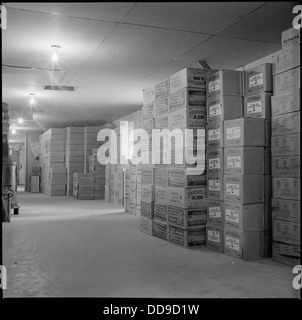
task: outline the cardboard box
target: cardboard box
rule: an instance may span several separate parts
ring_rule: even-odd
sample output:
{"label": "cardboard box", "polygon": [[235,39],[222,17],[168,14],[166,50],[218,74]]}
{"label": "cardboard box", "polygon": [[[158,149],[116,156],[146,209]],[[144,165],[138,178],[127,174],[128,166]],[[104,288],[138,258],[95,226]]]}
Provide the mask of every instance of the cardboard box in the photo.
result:
{"label": "cardboard box", "polygon": [[169,107],[167,111],[172,112],[179,109],[190,107],[197,107],[195,106],[205,107],[206,105],[206,94],[205,90],[197,89],[184,88],[179,91],[170,95],[169,100]]}
{"label": "cardboard box", "polygon": [[168,238],[168,225],[165,223],[157,221],[153,221],[153,236],[159,238],[163,240],[167,240]]}
{"label": "cardboard box", "polygon": [[218,96],[243,96],[242,79],[242,71],[224,70],[219,70],[214,72],[213,72],[208,76],[207,83],[207,98],[212,99]]}
{"label": "cardboard box", "polygon": [[274,94],[275,96],[284,94],[290,90],[297,90],[301,88],[300,85],[300,67],[299,67],[281,73],[275,76],[274,77]]}
{"label": "cardboard box", "polygon": [[281,41],[282,45],[282,49],[287,48],[289,48],[293,46],[300,46],[300,29],[290,28],[282,32],[282,37]]}
{"label": "cardboard box", "polygon": [[170,76],[170,95],[184,88],[199,88],[205,90],[206,88],[206,78],[210,71],[201,69],[189,68],[185,68],[181,70]]}
{"label": "cardboard box", "polygon": [[298,90],[290,90],[280,95],[275,96],[275,95],[271,97],[272,112],[272,116],[276,116],[282,114],[289,113],[297,111],[300,111],[301,106],[300,97],[300,89],[296,89]]}
{"label": "cardboard box", "polygon": [[291,134],[293,135],[278,136],[272,137],[271,141],[272,147],[272,156],[287,156],[300,155],[300,134]]}
{"label": "cardboard box", "polygon": [[206,247],[212,250],[222,253],[224,252],[224,246],[223,241],[224,237],[223,232],[223,226],[219,225],[215,225],[213,224],[207,223],[206,228]]}
{"label": "cardboard box", "polygon": [[273,197],[277,199],[282,198],[280,199],[296,200],[300,200],[300,178],[287,178],[273,177]]}
{"label": "cardboard box", "polygon": [[146,120],[152,118],[150,119],[154,118],[154,108],[153,103],[149,103],[151,104],[145,105],[142,107],[142,120]]}
{"label": "cardboard box", "polygon": [[272,68],[272,64],[270,63],[265,63],[251,69],[249,69],[244,72],[245,76],[245,91],[246,95],[253,93],[262,92],[272,92],[273,90]]}
{"label": "cardboard box", "polygon": [[212,99],[207,99],[207,122],[210,123],[218,122],[231,119],[242,118],[243,116],[243,100],[241,96],[226,96],[220,95]]}
{"label": "cardboard box", "polygon": [[225,201],[236,202],[236,203],[247,204],[257,203],[264,202],[264,175],[224,175],[224,182],[223,186],[224,190],[224,197]]}
{"label": "cardboard box", "polygon": [[276,177],[300,177],[300,168],[301,170],[300,164],[300,160],[301,162],[300,156],[286,156],[282,157],[273,157],[272,160],[272,175]]}
{"label": "cardboard box", "polygon": [[207,150],[206,155],[207,172],[211,174],[212,173],[216,173],[220,174],[223,173],[224,169],[223,161],[224,155],[224,149],[222,148],[211,148]]}
{"label": "cardboard box", "polygon": [[227,255],[245,260],[255,260],[262,259],[264,255],[264,231],[248,231],[246,232],[235,230],[232,228],[225,227],[224,234],[224,253]]}
{"label": "cardboard box", "polygon": [[161,99],[157,100],[153,103],[154,111],[154,117],[156,118],[165,115],[167,115],[168,111],[169,103],[169,97],[168,97]]}
{"label": "cardboard box", "polygon": [[272,56],[273,68],[273,75],[276,75],[289,70],[300,66],[300,46],[293,46],[291,47],[285,48],[281,50]]}
{"label": "cardboard box", "polygon": [[207,198],[211,200],[220,200],[220,201],[224,200],[223,181],[223,176],[222,174],[218,174],[212,173],[207,175]]}
{"label": "cardboard box", "polygon": [[185,209],[177,207],[168,206],[168,224],[182,228],[189,228],[201,225],[205,225],[207,221],[207,211],[204,209]]}
{"label": "cardboard box", "polygon": [[168,187],[180,187],[178,188],[196,187],[206,185],[206,175],[204,174],[200,174],[199,175],[200,171],[199,169],[189,168],[169,168],[171,169],[167,169],[167,175]]}
{"label": "cardboard box", "polygon": [[250,117],[251,118],[261,118],[270,119],[271,115],[271,99],[272,93],[268,92],[261,92],[252,94],[249,95],[244,97],[244,117],[246,118]]}
{"label": "cardboard box", "polygon": [[167,200],[168,200],[166,204],[170,206],[174,206],[184,208],[205,208],[206,206],[206,202],[205,200],[207,196],[206,186],[201,186],[203,187],[193,188],[177,188],[167,187]]}
{"label": "cardboard box", "polygon": [[212,123],[208,125],[207,130],[207,148],[223,148],[224,146],[224,131],[223,126],[224,128],[224,122],[215,122],[217,123]]}
{"label": "cardboard box", "polygon": [[298,223],[287,221],[273,219],[273,240],[279,242],[295,245],[300,246],[300,224]]}
{"label": "cardboard box", "polygon": [[168,203],[168,196],[167,187],[157,186],[155,186],[155,202],[158,204],[167,205]]}
{"label": "cardboard box", "polygon": [[206,245],[206,227],[205,225],[201,226],[197,226],[189,229],[186,229],[170,225],[168,227],[168,241],[179,246],[187,248],[202,246]]}
{"label": "cardboard box", "polygon": [[219,225],[223,225],[224,223],[225,216],[224,211],[224,203],[223,201],[211,200],[207,200],[207,222],[211,224]]}
{"label": "cardboard box", "polygon": [[260,147],[266,145],[265,132],[265,119],[255,118],[242,118],[240,119],[228,120],[224,122],[224,147],[243,147],[251,146]]}
{"label": "cardboard box", "polygon": [[141,169],[141,183],[143,184],[147,184],[154,185],[155,181],[154,180],[155,170],[151,168],[152,169]]}
{"label": "cardboard box", "polygon": [[293,222],[301,224],[300,223],[300,219],[301,205],[300,201],[291,200],[277,199],[272,198],[272,205],[271,203],[272,211],[272,217],[273,219],[289,221]]}
{"label": "cardboard box", "polygon": [[147,218],[143,216],[141,216],[140,219],[140,231],[146,234],[153,236],[153,222],[152,220]]}
{"label": "cardboard box", "polygon": [[168,126],[169,130],[178,129],[189,129],[205,127],[207,122],[206,107],[194,106],[190,107],[184,108],[170,112],[169,111],[168,118]]}
{"label": "cardboard box", "polygon": [[300,133],[300,111],[298,112],[294,112],[280,115],[272,117],[272,136],[285,135],[291,134]]}
{"label": "cardboard box", "polygon": [[155,85],[153,85],[143,90],[143,104],[145,105],[151,103],[153,103],[155,99]]}
{"label": "cardboard box", "polygon": [[164,169],[155,168],[155,172],[154,176],[155,182],[155,186],[164,186],[164,187],[168,185],[168,181],[167,170],[166,168]]}
{"label": "cardboard box", "polygon": [[167,207],[166,205],[162,205],[155,203],[154,206],[154,220],[163,222],[167,223],[168,219],[168,214]]}
{"label": "cardboard box", "polygon": [[224,170],[225,174],[251,175],[259,175],[264,174],[265,159],[264,158],[264,151],[265,151],[263,147],[238,147],[234,148],[224,148]]}
{"label": "cardboard box", "polygon": [[161,116],[160,116],[154,119],[154,125],[155,129],[168,129],[168,114],[165,115]]}
{"label": "cardboard box", "polygon": [[244,205],[236,203],[230,202],[224,202],[225,222],[225,227],[230,227],[242,231],[264,231],[264,204],[262,203]]}
{"label": "cardboard box", "polygon": [[288,244],[275,242],[273,244],[273,260],[278,262],[292,266],[295,266],[300,264],[301,258],[301,251],[300,246],[296,246]]}
{"label": "cardboard box", "polygon": [[169,94],[169,79],[167,79],[155,85],[155,100],[161,99],[167,97]]}

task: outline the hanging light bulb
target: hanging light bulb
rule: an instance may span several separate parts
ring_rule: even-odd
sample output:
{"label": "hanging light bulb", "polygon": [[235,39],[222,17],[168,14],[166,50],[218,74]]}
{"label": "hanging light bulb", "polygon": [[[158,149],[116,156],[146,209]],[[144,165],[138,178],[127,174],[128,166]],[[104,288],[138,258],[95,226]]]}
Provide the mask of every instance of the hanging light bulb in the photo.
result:
{"label": "hanging light bulb", "polygon": [[33,95],[35,94],[29,94],[31,95],[30,99],[30,103],[31,105],[35,104],[35,101]]}
{"label": "hanging light bulb", "polygon": [[18,118],[18,123],[21,124],[25,121],[24,120],[23,118]]}
{"label": "hanging light bulb", "polygon": [[52,60],[53,62],[57,62],[59,59],[57,51],[62,47],[58,45],[52,45],[51,47],[54,51],[52,55]]}
{"label": "hanging light bulb", "polygon": [[14,129],[11,130],[12,135],[15,135],[16,134],[16,130]]}

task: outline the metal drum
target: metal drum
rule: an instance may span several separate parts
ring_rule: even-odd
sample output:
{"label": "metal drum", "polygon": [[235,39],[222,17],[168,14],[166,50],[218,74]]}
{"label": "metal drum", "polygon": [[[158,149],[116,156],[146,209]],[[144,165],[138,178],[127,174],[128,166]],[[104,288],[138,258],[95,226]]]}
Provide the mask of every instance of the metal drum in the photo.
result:
{"label": "metal drum", "polygon": [[5,163],[2,163],[2,185],[10,185],[12,190],[14,191],[14,195],[11,199],[11,209],[14,209],[14,214],[18,214],[19,212],[19,207],[17,203],[17,176],[16,172],[17,168],[17,163],[12,161],[9,161]]}

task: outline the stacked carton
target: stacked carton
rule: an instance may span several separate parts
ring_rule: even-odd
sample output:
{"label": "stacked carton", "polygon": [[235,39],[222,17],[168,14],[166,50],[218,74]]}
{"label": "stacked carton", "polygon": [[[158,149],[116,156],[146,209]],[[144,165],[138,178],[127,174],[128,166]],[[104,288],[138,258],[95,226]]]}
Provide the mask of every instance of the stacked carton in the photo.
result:
{"label": "stacked carton", "polygon": [[66,180],[67,182],[65,163],[65,129],[59,128],[52,128],[44,132],[40,137],[40,162],[42,169],[42,192],[50,196],[65,196],[66,192]]}
{"label": "stacked carton", "polygon": [[296,30],[292,28],[282,33],[282,50],[277,53],[273,58],[274,94],[271,99],[272,105],[272,165],[273,187],[272,209],[273,225],[273,259],[282,263],[293,265],[298,265],[301,257],[300,248],[300,136],[300,30]]}
{"label": "stacked carton", "polygon": [[242,73],[238,71],[224,70],[211,71],[207,79],[207,199],[207,224],[206,243],[208,248],[222,253],[224,252],[224,232],[225,220],[224,185],[223,181],[224,177],[225,146],[224,135],[224,123],[232,119],[242,118],[243,114],[242,83]]}
{"label": "stacked carton", "polygon": [[97,137],[99,132],[102,128],[102,126],[88,126],[84,127],[84,172],[88,172],[89,170],[89,156],[93,154],[93,149],[97,149],[105,142],[101,141],[97,141]]}
{"label": "stacked carton", "polygon": [[66,127],[66,137],[65,160],[65,164],[67,171],[67,196],[73,197],[73,173],[84,172],[84,127]]}
{"label": "stacked carton", "polygon": [[105,165],[99,163],[98,158],[97,160],[97,155],[93,155],[89,156],[89,173],[94,173],[95,178],[94,181],[94,187],[95,199],[105,199]]}
{"label": "stacked carton", "polygon": [[94,190],[94,182],[95,176],[94,178],[94,173],[74,173],[73,176],[73,197],[74,199],[85,200],[93,200],[95,199]]}

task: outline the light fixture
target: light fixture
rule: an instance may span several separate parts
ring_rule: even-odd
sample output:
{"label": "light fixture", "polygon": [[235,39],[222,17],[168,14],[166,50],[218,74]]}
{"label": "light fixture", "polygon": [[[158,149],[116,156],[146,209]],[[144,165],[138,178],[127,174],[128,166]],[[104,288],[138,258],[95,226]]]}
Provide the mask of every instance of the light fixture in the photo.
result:
{"label": "light fixture", "polygon": [[52,56],[52,60],[53,62],[57,62],[59,59],[57,51],[62,47],[58,45],[52,45],[51,47],[53,50],[54,51]]}
{"label": "light fixture", "polygon": [[34,96],[35,94],[34,93],[30,93],[30,97],[31,95],[30,99],[30,103],[31,105],[35,104]]}
{"label": "light fixture", "polygon": [[12,135],[15,135],[16,134],[16,130],[14,129],[11,130]]}
{"label": "light fixture", "polygon": [[23,118],[18,118],[18,123],[21,124],[25,121],[24,120]]}

